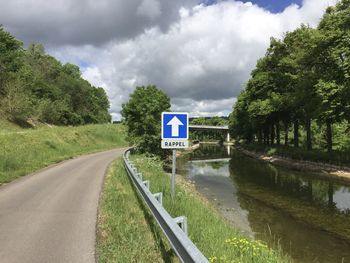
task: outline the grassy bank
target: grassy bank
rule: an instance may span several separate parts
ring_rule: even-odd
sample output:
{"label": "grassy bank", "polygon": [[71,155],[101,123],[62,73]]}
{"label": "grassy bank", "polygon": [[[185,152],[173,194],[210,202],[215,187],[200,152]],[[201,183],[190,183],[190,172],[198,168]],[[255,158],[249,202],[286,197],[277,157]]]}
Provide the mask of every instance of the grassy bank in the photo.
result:
{"label": "grassy bank", "polygon": [[260,241],[251,241],[229,225],[206,200],[201,197],[192,185],[179,176],[177,178],[176,198],[175,204],[172,208],[170,194],[170,177],[162,171],[162,163],[158,160],[139,155],[133,157],[135,164],[143,174],[144,178],[150,179],[150,186],[151,192],[163,192],[163,204],[169,213],[174,217],[185,215],[188,219],[189,237],[211,262],[288,262],[288,259],[284,258],[277,252],[269,248]]}
{"label": "grassy bank", "polygon": [[111,149],[120,146],[126,146],[124,127],[120,125],[103,124],[99,125],[89,125],[77,127],[59,127],[49,128],[49,127],[34,129],[18,129],[15,127],[9,127],[5,130],[0,130],[0,184],[7,183],[19,177],[54,163],[82,154]]}
{"label": "grassy bank", "polygon": [[253,143],[251,144],[240,144],[238,145],[249,151],[253,151],[257,152],[262,153],[268,156],[276,155],[278,156],[290,158],[296,160],[303,160],[316,162],[336,165],[343,166],[350,166],[350,150],[333,150],[331,154],[321,149],[316,149],[308,151],[303,148],[296,148],[291,146],[275,145],[266,145]]}
{"label": "grassy bank", "polygon": [[19,131],[23,129],[18,125],[12,122],[10,122],[4,119],[0,118],[0,133],[16,131]]}
{"label": "grassy bank", "polygon": [[96,250],[98,258],[98,262],[155,262],[172,261],[173,255],[166,253],[170,248],[163,240],[158,229],[156,229],[151,216],[138,198],[136,193],[125,171],[121,157],[113,163],[105,179],[104,190],[100,202],[100,209]]}

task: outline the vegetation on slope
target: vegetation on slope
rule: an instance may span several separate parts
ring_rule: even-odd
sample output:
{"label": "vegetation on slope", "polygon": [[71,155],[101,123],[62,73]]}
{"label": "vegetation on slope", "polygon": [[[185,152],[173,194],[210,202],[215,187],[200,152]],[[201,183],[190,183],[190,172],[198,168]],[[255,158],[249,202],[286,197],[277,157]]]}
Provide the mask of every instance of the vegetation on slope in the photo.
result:
{"label": "vegetation on slope", "polygon": [[[259,60],[244,91],[239,96],[233,112],[230,117],[230,129],[232,134],[237,139],[269,145],[275,144],[280,145],[283,137],[285,146],[291,144],[297,149],[302,142],[304,148],[310,151],[314,148],[323,149],[331,152],[334,148],[340,150],[349,149],[350,145],[342,143],[343,149],[334,144],[335,141],[349,137],[350,124],[350,48],[348,40],[350,35],[349,23],[350,19],[350,0],[342,0],[334,7],[328,8],[317,29],[313,29],[304,25],[292,32],[287,32],[282,40],[272,38],[265,56]],[[305,133],[304,140],[300,141],[300,133]],[[290,141],[290,131],[293,131],[293,139]],[[341,129],[343,134],[337,131]]]}
{"label": "vegetation on slope", "polygon": [[5,132],[0,132],[0,185],[11,181],[19,177],[51,164],[82,154],[111,149],[120,146],[126,146],[125,135],[125,130],[122,125],[102,124],[88,125],[76,127],[62,127],[30,129],[23,129],[19,131]]}
{"label": "vegetation on slope", "polygon": [[24,49],[22,43],[7,32],[0,26],[0,119],[8,119],[15,122],[20,123],[28,119],[32,119],[47,123],[59,125],[77,125],[93,123],[104,123],[109,122],[111,118],[108,112],[109,102],[105,92],[102,88],[97,88],[92,85],[81,77],[81,73],[78,66],[68,63],[63,65],[55,58],[45,53],[44,48],[41,44],[30,44],[28,48]]}

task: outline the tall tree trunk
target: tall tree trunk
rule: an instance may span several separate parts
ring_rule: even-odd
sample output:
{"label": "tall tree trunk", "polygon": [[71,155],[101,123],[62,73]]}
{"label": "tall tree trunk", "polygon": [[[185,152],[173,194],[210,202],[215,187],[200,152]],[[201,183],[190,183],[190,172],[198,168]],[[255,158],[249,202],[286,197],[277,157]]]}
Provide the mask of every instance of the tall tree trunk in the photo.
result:
{"label": "tall tree trunk", "polygon": [[267,145],[271,144],[270,143],[270,132],[269,125],[266,129],[266,137]]}
{"label": "tall tree trunk", "polygon": [[271,136],[271,145],[274,145],[275,139],[275,128],[274,124],[271,124],[270,130]]}
{"label": "tall tree trunk", "polygon": [[299,147],[299,124],[298,120],[295,120],[294,125],[294,147],[297,147],[295,148]]}
{"label": "tall tree trunk", "polygon": [[258,131],[258,143],[261,144],[262,142],[262,131],[260,128]]}
{"label": "tall tree trunk", "polygon": [[312,136],[311,131],[312,133],[311,128],[311,120],[308,116],[306,119],[306,125],[305,129],[306,128],[307,144],[307,150],[312,150]]}
{"label": "tall tree trunk", "polygon": [[252,143],[253,139],[253,135],[251,134],[250,133],[247,139],[248,143]]}
{"label": "tall tree trunk", "polygon": [[326,128],[327,144],[327,151],[330,153],[332,150],[332,125],[331,121],[328,120],[326,123]]}
{"label": "tall tree trunk", "polygon": [[280,124],[278,121],[276,124],[276,139],[277,145],[280,145]]}
{"label": "tall tree trunk", "polygon": [[266,146],[267,142],[267,141],[266,138],[267,140],[266,135],[266,131],[264,128],[263,135],[263,142]]}
{"label": "tall tree trunk", "polygon": [[284,124],[284,145],[287,146],[288,146],[288,136],[289,126],[287,121],[285,121]]}

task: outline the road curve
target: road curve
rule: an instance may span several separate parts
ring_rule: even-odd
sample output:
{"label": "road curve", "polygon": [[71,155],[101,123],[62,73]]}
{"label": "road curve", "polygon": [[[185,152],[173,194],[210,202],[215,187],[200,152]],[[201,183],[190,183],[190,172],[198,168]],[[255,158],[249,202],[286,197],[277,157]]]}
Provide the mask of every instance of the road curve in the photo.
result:
{"label": "road curve", "polygon": [[75,263],[82,262],[86,263],[95,262],[95,250],[96,224],[99,196],[102,186],[104,174],[111,161],[122,154],[125,149],[118,149],[75,158],[45,169],[37,173],[20,179],[10,184],[0,187],[0,262],[13,263],[38,262],[70,262]]}

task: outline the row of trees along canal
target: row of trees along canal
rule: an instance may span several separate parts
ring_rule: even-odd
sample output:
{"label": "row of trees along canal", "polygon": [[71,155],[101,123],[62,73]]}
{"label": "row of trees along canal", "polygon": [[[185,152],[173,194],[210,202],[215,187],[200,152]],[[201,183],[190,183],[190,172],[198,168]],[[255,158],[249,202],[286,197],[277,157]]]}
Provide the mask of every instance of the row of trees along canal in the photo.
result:
{"label": "row of trees along canal", "polygon": [[[350,112],[350,0],[342,0],[334,7],[328,7],[316,30],[304,25],[292,32],[287,32],[282,40],[271,38],[270,45],[264,57],[260,59],[251,74],[251,78],[239,96],[230,117],[230,127],[232,135],[237,139],[243,139],[249,142],[257,141],[266,145],[281,144],[281,136],[284,136],[284,144],[289,145],[289,130],[293,126],[294,134],[292,143],[296,147],[300,146],[299,134],[305,134],[304,146],[308,151],[314,147],[323,148],[330,152],[335,146],[339,149],[349,148],[349,134]],[[336,139],[338,144],[334,145],[334,135],[341,136]]]}
{"label": "row of trees along canal", "polygon": [[111,118],[108,112],[109,106],[108,98],[104,90],[93,86],[81,77],[81,73],[78,66],[68,63],[63,65],[55,58],[45,53],[44,48],[41,44],[30,44],[27,49],[23,48],[23,44],[0,26],[0,108],[1,118],[4,117],[12,121],[25,124],[25,120],[31,119],[53,124],[62,125],[75,125],[91,123],[100,123],[109,122]]}

